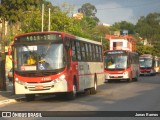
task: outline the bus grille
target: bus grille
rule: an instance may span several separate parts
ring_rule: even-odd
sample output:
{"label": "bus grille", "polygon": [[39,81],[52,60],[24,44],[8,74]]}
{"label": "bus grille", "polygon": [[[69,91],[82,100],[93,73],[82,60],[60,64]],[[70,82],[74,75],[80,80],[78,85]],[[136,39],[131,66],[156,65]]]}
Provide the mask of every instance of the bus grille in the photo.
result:
{"label": "bus grille", "polygon": [[49,86],[37,87],[36,89],[36,86],[26,86],[25,88],[31,91],[37,91],[44,90],[48,90],[52,88],[53,87],[55,86],[53,85],[47,85]]}
{"label": "bus grille", "polygon": [[113,79],[119,78],[123,78],[123,76],[116,76],[116,77],[114,76],[110,76],[110,78],[115,78]]}

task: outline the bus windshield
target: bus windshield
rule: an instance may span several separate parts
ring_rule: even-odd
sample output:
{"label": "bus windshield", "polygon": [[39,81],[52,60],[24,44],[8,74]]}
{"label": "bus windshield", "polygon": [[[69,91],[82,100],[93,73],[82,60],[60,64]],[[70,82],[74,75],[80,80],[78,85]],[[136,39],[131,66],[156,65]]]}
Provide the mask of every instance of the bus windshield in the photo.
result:
{"label": "bus windshield", "polygon": [[153,61],[152,63],[152,59],[146,58],[140,58],[139,63],[140,61],[140,67],[143,68],[148,68],[152,67]]}
{"label": "bus windshield", "polygon": [[18,62],[15,65],[15,70],[22,71],[28,71],[47,70],[51,70],[60,69],[65,67],[65,61],[63,49],[63,43],[59,44],[51,43],[52,42],[45,44],[32,45],[28,45],[24,44],[17,46],[15,46],[15,60]]}
{"label": "bus windshield", "polygon": [[111,69],[109,70],[120,69],[126,69],[127,67],[127,56],[125,55],[107,55],[104,57],[105,61],[104,59],[105,65],[105,69]]}

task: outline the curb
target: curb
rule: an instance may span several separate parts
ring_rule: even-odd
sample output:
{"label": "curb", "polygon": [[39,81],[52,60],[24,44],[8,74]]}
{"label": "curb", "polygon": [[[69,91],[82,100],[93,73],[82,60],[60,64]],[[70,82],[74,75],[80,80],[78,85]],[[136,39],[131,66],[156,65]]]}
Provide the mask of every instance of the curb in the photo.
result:
{"label": "curb", "polygon": [[0,106],[6,105],[10,103],[14,103],[19,101],[23,99],[25,99],[25,97],[18,97],[20,98],[10,99],[0,101]]}

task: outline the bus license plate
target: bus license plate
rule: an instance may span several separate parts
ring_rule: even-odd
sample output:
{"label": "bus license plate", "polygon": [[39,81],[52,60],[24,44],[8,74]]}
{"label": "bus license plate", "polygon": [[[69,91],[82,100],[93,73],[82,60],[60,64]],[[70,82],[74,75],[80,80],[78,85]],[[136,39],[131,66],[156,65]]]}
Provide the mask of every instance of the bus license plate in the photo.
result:
{"label": "bus license plate", "polygon": [[118,76],[114,76],[114,78],[118,78]]}
{"label": "bus license plate", "polygon": [[45,87],[43,86],[35,86],[35,89],[39,90],[37,89],[43,89]]}

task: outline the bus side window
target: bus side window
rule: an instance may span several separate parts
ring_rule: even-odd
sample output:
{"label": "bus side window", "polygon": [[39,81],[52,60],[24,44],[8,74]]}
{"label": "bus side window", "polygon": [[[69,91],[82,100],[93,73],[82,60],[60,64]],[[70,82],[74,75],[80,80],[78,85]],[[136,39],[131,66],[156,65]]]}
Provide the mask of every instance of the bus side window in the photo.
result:
{"label": "bus side window", "polygon": [[70,67],[71,60],[70,51],[70,38],[66,37],[65,38],[65,44],[67,56],[67,65],[69,69]]}
{"label": "bus side window", "polygon": [[95,47],[96,47],[96,61],[100,61],[99,56],[99,52],[97,44]]}
{"label": "bus side window", "polygon": [[76,47],[75,49],[76,45],[75,47],[75,41],[73,39],[71,43],[72,45],[72,60],[75,61],[77,60],[76,51]]}
{"label": "bus side window", "polygon": [[86,56],[86,60],[89,61],[90,60],[89,57],[89,51],[88,44],[86,42],[85,44]]}
{"label": "bus side window", "polygon": [[133,62],[133,57],[131,53],[130,55],[130,64],[134,63]]}
{"label": "bus side window", "polygon": [[82,41],[80,44],[82,59],[84,61],[86,61],[86,54],[85,49],[85,45]]}
{"label": "bus side window", "polygon": [[152,67],[155,67],[155,61],[156,60],[152,59]]}
{"label": "bus side window", "polygon": [[92,61],[93,60],[92,57],[93,59],[92,54],[92,48],[90,43],[89,46],[89,60]]}
{"label": "bus side window", "polygon": [[66,37],[65,38],[65,47],[70,48],[70,38]]}
{"label": "bus side window", "polygon": [[102,47],[99,46],[99,60],[102,61]]}
{"label": "bus side window", "polygon": [[77,56],[77,60],[81,61],[82,60],[80,48],[80,44],[79,41],[76,41],[76,46]]}
{"label": "bus side window", "polygon": [[130,67],[131,63],[131,58],[132,60],[131,55],[132,54],[128,54],[127,63],[127,68]]}
{"label": "bus side window", "polygon": [[95,49],[95,45],[92,45],[92,57],[94,62],[96,59],[96,54]]}

